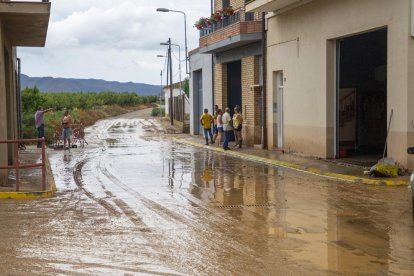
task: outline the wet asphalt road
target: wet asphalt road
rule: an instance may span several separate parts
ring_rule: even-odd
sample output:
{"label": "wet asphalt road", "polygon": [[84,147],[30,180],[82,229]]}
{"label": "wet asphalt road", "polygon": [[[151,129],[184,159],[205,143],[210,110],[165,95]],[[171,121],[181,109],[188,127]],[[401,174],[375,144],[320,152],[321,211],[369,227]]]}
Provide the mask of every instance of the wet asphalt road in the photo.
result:
{"label": "wet asphalt road", "polygon": [[99,274],[122,275],[329,275],[354,274],[365,275],[414,275],[414,229],[411,217],[410,193],[406,187],[393,188],[362,186],[338,182],[235,158],[176,143],[160,127],[153,119],[148,118],[148,111],[141,111],[102,121],[87,130],[88,146],[84,149],[73,149],[69,151],[56,151],[49,154],[58,192],[54,198],[32,202],[0,201],[0,275],[95,275]]}

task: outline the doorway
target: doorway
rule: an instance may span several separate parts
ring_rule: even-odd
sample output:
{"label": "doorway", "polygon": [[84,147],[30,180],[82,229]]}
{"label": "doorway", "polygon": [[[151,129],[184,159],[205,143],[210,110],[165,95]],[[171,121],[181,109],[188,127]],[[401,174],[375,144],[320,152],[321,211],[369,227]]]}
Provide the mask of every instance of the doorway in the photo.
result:
{"label": "doorway", "polygon": [[243,110],[242,106],[241,75],[241,60],[233,62],[227,64],[227,105],[230,109],[231,116],[233,116],[234,112],[234,107],[237,105],[241,107]]}
{"label": "doorway", "polygon": [[283,102],[283,94],[284,90],[283,85],[283,71],[281,71],[276,73],[276,84],[277,96],[276,106],[277,124],[277,148],[282,149],[283,149],[284,143],[283,139],[284,135],[284,123]]}
{"label": "doorway", "polygon": [[377,156],[381,155],[383,150],[387,132],[387,29],[383,29],[337,40],[337,95],[336,99],[337,121],[336,125],[337,139],[337,157],[341,158],[366,155]]}

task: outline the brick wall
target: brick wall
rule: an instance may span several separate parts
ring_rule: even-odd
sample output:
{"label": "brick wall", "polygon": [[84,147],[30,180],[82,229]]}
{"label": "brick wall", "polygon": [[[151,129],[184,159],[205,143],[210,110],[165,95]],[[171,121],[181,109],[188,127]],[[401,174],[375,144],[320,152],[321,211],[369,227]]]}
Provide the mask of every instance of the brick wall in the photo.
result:
{"label": "brick wall", "polygon": [[215,94],[215,104],[217,104],[218,105],[220,109],[224,110],[227,105],[227,64],[215,64],[215,88],[214,86]]}
{"label": "brick wall", "polygon": [[250,56],[242,59],[242,101],[243,117],[244,121],[243,126],[243,133],[242,133],[245,143],[249,145],[259,144],[261,141],[261,129],[260,125],[261,107],[261,89],[253,86],[259,84],[259,75],[260,71],[259,64],[259,56]]}
{"label": "brick wall", "polygon": [[[231,5],[234,10],[241,8],[245,6],[245,0],[230,0],[230,7]],[[221,0],[214,0],[214,9],[215,11],[224,9],[223,8],[223,1]]]}
{"label": "brick wall", "polygon": [[214,32],[209,35],[199,38],[199,47],[201,48],[215,43],[226,39],[236,35],[254,33],[262,33],[262,21],[245,21],[243,22],[237,22],[231,25],[220,30]]}
{"label": "brick wall", "polygon": [[[260,124],[261,114],[261,87],[253,87],[259,83],[260,71],[259,56],[248,56],[250,57],[243,58],[241,62],[242,86],[242,103],[243,121],[244,119],[242,137],[243,135],[244,144],[248,145],[261,144],[261,128]],[[215,102],[223,111],[227,104],[227,64],[215,64]]]}

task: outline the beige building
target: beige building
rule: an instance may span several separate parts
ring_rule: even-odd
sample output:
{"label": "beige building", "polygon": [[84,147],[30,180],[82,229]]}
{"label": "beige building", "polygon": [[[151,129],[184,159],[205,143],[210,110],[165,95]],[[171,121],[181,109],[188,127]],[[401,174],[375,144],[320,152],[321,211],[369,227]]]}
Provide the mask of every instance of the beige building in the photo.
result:
{"label": "beige building", "polygon": [[[18,88],[18,72],[16,47],[20,46],[27,47],[43,47],[45,44],[50,14],[50,8],[51,4],[47,1],[40,1],[38,2],[0,1],[0,106],[0,140],[9,140],[18,138],[18,130],[19,126],[18,121],[18,109],[20,98]],[[11,145],[0,144],[0,165],[12,164],[14,160],[14,147]],[[5,183],[8,171],[0,170],[0,185]]]}
{"label": "beige building", "polygon": [[406,148],[414,145],[414,107],[414,78],[410,77],[414,74],[413,1],[409,0],[392,1],[388,0],[255,0],[249,2],[246,11],[267,12],[267,111],[268,145],[270,149],[279,148],[305,155],[330,158],[370,154],[382,155],[384,148],[388,126],[391,118],[387,155],[407,166],[413,167],[414,161],[406,153]]}
{"label": "beige building", "polygon": [[[193,100],[193,113],[199,113],[205,107],[212,111],[213,106],[206,106],[212,95],[213,105],[217,104],[221,110],[230,106],[233,115],[234,106],[238,105],[242,108],[243,116],[243,140],[246,145],[262,144],[262,134],[263,118],[261,110],[263,105],[262,84],[262,20],[261,13],[245,12],[245,0],[214,0],[214,13],[230,7],[234,10],[231,14],[222,17],[218,22],[212,22],[212,25],[200,30],[199,48],[197,50],[197,55],[205,55],[212,56],[213,85],[206,85],[204,80],[211,80],[207,74],[211,71],[202,66],[197,67],[191,82],[192,95],[197,96],[197,100]],[[196,134],[197,130],[192,132]]]}

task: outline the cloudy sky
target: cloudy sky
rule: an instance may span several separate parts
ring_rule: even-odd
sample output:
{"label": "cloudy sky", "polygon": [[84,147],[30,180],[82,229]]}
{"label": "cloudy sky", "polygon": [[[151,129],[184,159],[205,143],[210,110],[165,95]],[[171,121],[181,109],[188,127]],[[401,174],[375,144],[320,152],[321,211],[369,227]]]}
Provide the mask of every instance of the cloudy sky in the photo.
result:
{"label": "cloudy sky", "polygon": [[[47,40],[45,48],[18,48],[18,55],[22,60],[22,72],[30,76],[46,76],[72,78],[91,78],[125,82],[129,81],[153,84],[160,84],[160,71],[164,68],[165,58],[156,58],[158,54],[165,54],[166,47],[158,44],[171,38],[173,43],[182,45],[182,56],[184,56],[184,15],[177,13],[164,13],[156,12],[156,8],[162,7],[187,12],[187,33],[189,50],[197,48],[199,35],[193,24],[199,17],[210,15],[210,1],[206,0],[99,0],[51,0],[52,4]],[[173,61],[177,66],[178,50],[176,47]],[[178,69],[174,67],[174,81],[178,81]],[[183,62],[182,75],[185,76],[185,66]]]}

